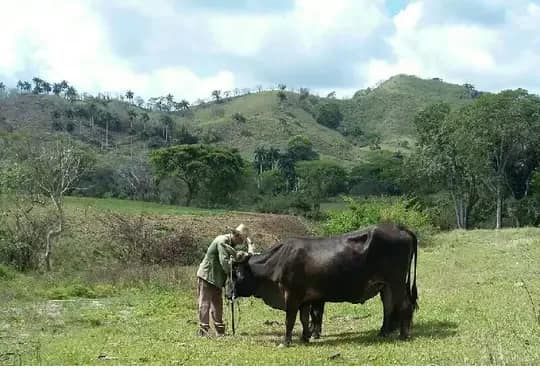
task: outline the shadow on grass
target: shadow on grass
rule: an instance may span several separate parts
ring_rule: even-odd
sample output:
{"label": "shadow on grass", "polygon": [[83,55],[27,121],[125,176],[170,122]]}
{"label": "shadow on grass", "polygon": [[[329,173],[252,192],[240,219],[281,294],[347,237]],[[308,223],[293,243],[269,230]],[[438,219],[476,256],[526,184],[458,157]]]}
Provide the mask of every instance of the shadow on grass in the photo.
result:
{"label": "shadow on grass", "polygon": [[[362,331],[351,331],[339,333],[323,334],[321,339],[305,344],[306,346],[329,345],[337,345],[347,343],[378,344],[395,342],[399,336],[399,331],[394,332],[391,336],[384,338],[378,337],[379,329],[374,330]],[[411,340],[419,338],[425,338],[442,339],[454,336],[457,332],[458,324],[454,322],[446,321],[428,320],[430,321],[419,321],[414,323],[411,332]],[[256,333],[258,336],[267,336],[282,337],[285,330],[283,326],[283,329],[275,329]],[[292,341],[296,344],[296,339]]]}
{"label": "shadow on grass", "polygon": [[[394,332],[391,336],[384,338],[378,337],[379,329],[360,332],[347,332],[325,335],[318,341],[312,344],[337,345],[347,343],[381,344],[384,343],[395,342],[399,336],[399,331]],[[429,321],[421,321],[414,323],[411,332],[411,340],[419,338],[425,338],[442,339],[454,336],[457,332],[458,324],[454,322],[431,320]]]}

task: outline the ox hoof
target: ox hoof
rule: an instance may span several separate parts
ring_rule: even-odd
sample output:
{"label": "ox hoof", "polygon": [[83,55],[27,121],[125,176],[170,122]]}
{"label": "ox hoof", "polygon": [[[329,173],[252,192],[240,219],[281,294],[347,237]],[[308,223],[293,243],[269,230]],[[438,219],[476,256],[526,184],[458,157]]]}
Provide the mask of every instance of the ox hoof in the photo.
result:
{"label": "ox hoof", "polygon": [[313,332],[315,333],[312,334],[312,338],[315,339],[320,339],[321,336],[320,333]]}
{"label": "ox hoof", "polygon": [[378,334],[378,336],[382,338],[387,338],[388,336],[389,338],[390,332],[381,330]]}

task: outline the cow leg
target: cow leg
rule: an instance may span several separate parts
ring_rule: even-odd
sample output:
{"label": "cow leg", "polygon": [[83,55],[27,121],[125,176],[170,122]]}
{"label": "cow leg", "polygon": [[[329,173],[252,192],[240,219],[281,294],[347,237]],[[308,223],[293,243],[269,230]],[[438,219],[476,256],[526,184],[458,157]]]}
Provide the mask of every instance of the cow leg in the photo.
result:
{"label": "cow leg", "polygon": [[402,301],[399,309],[400,321],[400,339],[404,340],[409,338],[410,334],[410,330],[412,322],[414,307],[410,300],[408,296],[405,296],[404,300]]}
{"label": "cow leg", "polygon": [[299,307],[300,306],[292,301],[286,301],[286,331],[283,346],[289,346],[292,341],[292,333],[296,319]]}
{"label": "cow leg", "polygon": [[310,310],[311,306],[310,303],[304,303],[300,308],[300,318],[302,325],[303,329],[302,334],[302,341],[305,342],[309,342],[309,340],[311,336],[311,331],[309,326],[309,322]]}
{"label": "cow leg", "polygon": [[381,290],[380,294],[383,306],[383,323],[378,336],[386,337],[391,333],[392,329],[392,315],[394,311],[394,306],[392,291],[389,285],[385,285],[385,287]]}
{"label": "cow leg", "polygon": [[310,330],[314,339],[319,339],[321,334],[322,328],[322,323],[324,308],[324,302],[316,302],[311,304],[311,308],[310,312],[311,318],[311,325]]}

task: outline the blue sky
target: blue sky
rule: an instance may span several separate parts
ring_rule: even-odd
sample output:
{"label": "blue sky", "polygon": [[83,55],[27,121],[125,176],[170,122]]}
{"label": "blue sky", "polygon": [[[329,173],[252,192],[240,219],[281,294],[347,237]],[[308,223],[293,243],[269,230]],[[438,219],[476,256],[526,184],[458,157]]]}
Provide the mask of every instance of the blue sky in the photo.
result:
{"label": "blue sky", "polygon": [[128,89],[145,98],[171,93],[177,98],[191,100],[209,97],[211,91],[274,86],[282,82],[292,88],[306,87],[322,95],[334,90],[342,97],[351,96],[356,90],[372,86],[396,74],[411,74],[426,78],[438,77],[457,84],[471,83],[479,89],[493,91],[520,87],[540,93],[540,5],[538,0],[276,0],[272,1],[246,0],[227,1],[211,0],[54,0],[1,0],[0,5],[4,32],[0,35],[0,80],[12,86],[18,80],[40,76],[51,81],[68,80],[82,91],[120,93]]}

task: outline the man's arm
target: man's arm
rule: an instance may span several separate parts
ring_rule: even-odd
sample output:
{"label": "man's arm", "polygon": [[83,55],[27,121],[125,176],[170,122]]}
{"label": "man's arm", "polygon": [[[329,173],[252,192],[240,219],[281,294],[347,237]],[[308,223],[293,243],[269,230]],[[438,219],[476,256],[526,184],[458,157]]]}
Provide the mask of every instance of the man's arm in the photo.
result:
{"label": "man's arm", "polygon": [[229,245],[225,243],[221,243],[217,246],[219,258],[219,261],[224,271],[228,276],[231,270],[230,258],[234,256],[235,252],[234,248],[233,248]]}

